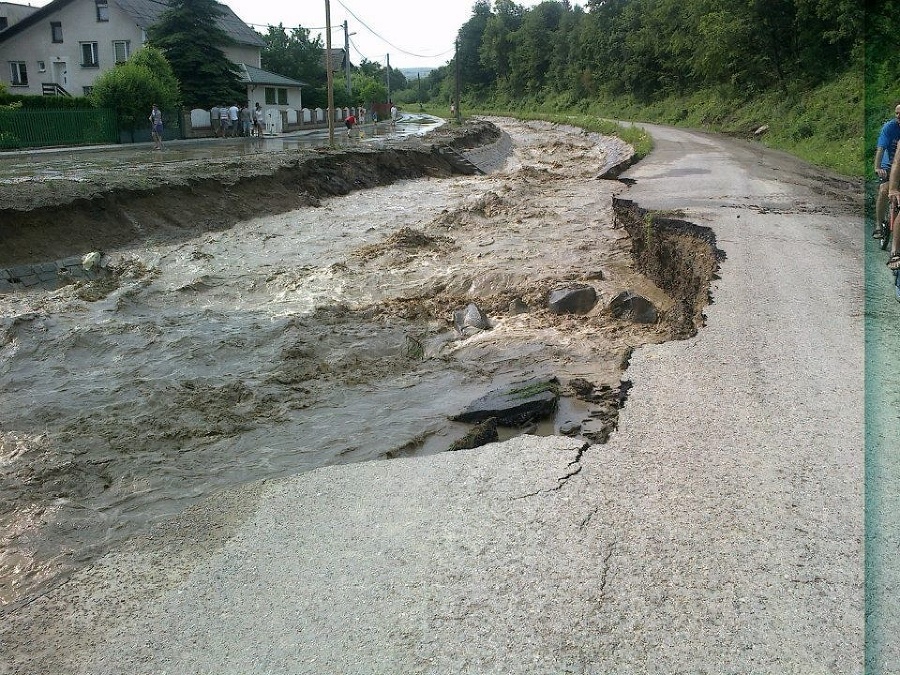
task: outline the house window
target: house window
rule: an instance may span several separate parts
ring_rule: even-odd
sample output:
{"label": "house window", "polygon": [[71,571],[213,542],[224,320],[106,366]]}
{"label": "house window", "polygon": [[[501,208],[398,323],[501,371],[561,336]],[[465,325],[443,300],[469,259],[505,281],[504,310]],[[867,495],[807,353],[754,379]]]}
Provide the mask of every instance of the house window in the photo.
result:
{"label": "house window", "polygon": [[287,88],[281,88],[267,87],[265,90],[265,103],[268,105],[288,105]]}
{"label": "house window", "polygon": [[81,65],[84,67],[99,67],[98,48],[98,44],[95,42],[81,42],[82,61]]}
{"label": "house window", "polygon": [[61,22],[55,21],[51,23],[51,27],[52,43],[63,43],[63,38],[62,27]]}
{"label": "house window", "polygon": [[96,6],[96,14],[98,22],[109,22],[109,9],[108,0],[95,0]]}
{"label": "house window", "polygon": [[26,66],[25,62],[10,62],[11,82],[12,86],[28,86],[28,80]]}
{"label": "house window", "polygon": [[122,63],[128,60],[130,53],[130,43],[126,40],[121,40],[117,41],[113,41],[115,63]]}
{"label": "house window", "polygon": [[37,61],[38,71],[42,73],[46,72],[46,68],[45,63],[44,61]]}

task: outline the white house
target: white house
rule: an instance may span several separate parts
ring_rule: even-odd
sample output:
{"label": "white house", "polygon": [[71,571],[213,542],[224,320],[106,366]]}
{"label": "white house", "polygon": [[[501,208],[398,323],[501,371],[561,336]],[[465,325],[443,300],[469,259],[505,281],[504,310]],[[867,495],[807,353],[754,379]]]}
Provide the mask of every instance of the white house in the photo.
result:
{"label": "white house", "polygon": [[23,5],[15,3],[5,2],[0,2],[0,32],[17,23],[31,14],[39,10],[39,8],[28,5]]}
{"label": "white house", "polygon": [[247,86],[247,99],[252,110],[255,106],[258,101],[263,109],[298,110],[302,108],[302,101],[301,88],[305,83],[263,70],[259,68],[242,63],[237,66],[243,83]]}
{"label": "white house", "polygon": [[[54,0],[48,4],[18,20],[0,33],[0,80],[11,93],[58,95],[84,95],[88,93],[97,77],[128,57],[147,42],[146,31],[168,7],[161,0]],[[236,43],[222,48],[227,58],[236,64],[246,64],[257,69],[261,64],[261,49],[265,44],[262,37],[240,19],[225,5],[221,5],[226,12],[217,22]]]}

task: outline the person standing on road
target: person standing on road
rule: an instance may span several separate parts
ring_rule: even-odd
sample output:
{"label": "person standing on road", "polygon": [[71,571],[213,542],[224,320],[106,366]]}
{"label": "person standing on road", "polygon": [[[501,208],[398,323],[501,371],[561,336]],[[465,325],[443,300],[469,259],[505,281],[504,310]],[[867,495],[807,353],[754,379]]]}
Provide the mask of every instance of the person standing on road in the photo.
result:
{"label": "person standing on road", "polygon": [[261,108],[260,103],[256,101],[253,113],[254,126],[258,137],[261,138],[263,137],[263,132],[264,126],[263,122],[264,118],[264,112]]}
{"label": "person standing on road", "polygon": [[884,124],[879,135],[874,162],[874,169],[879,181],[879,190],[876,198],[875,217],[875,228],[873,232],[873,238],[880,238],[883,225],[886,221],[888,208],[888,183],[897,144],[900,139],[900,103],[895,108],[895,117]]}
{"label": "person standing on road", "polygon": [[396,105],[392,105],[390,109],[391,122],[391,126],[395,126],[398,112],[398,107],[397,109]]}
{"label": "person standing on road", "polygon": [[222,104],[219,108],[220,119],[221,135],[224,138],[228,136],[229,130],[229,109],[226,105]]}
{"label": "person standing on road", "polygon": [[155,144],[153,150],[162,150],[162,138],[163,130],[162,115],[156,103],[153,103],[149,118],[151,126],[151,135]]}
{"label": "person standing on road", "polygon": [[213,106],[210,110],[210,114],[211,128],[214,136],[218,137],[220,129],[220,112],[218,106]]}
{"label": "person standing on road", "polygon": [[239,132],[239,108],[235,102],[229,109],[229,124],[231,131],[232,137],[236,137]]}
{"label": "person standing on road", "polygon": [[356,117],[351,113],[345,120],[345,125],[347,129],[347,137],[350,138],[353,127],[356,123]]}
{"label": "person standing on road", "polygon": [[240,116],[241,120],[242,136],[249,137],[251,134],[251,112],[249,108],[249,103],[247,103],[241,107]]}

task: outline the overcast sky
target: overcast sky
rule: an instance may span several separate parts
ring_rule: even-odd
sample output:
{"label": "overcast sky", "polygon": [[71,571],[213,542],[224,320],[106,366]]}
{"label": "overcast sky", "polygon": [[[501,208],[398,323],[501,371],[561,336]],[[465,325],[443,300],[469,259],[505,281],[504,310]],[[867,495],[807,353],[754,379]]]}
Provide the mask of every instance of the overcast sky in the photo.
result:
{"label": "overcast sky", "polygon": [[[471,17],[474,0],[330,0],[333,47],[344,47],[343,21],[348,20],[351,44],[351,61],[358,66],[362,57],[385,65],[387,53],[392,67],[403,68],[436,67],[446,64],[452,57],[455,37],[460,27]],[[324,29],[325,23],[325,0],[220,0],[229,6],[242,19],[264,34],[266,25],[282,23],[286,27],[302,26],[310,29],[313,37],[321,33],[325,44]],[[39,7],[48,4],[49,0],[13,0],[20,3]],[[527,8],[536,5],[541,0],[521,0],[516,3]]]}
{"label": "overcast sky", "polygon": [[[343,21],[348,20],[351,44],[351,62],[358,65],[362,57],[385,65],[387,53],[392,67],[401,68],[437,67],[446,64],[453,56],[454,41],[459,28],[471,17],[474,0],[330,0],[333,47],[344,47]],[[265,34],[265,25],[282,23],[286,27],[302,26],[310,29],[313,37],[321,33],[324,45],[325,0],[219,0],[229,6],[241,19]],[[51,0],[12,0],[18,3],[41,7]],[[536,5],[541,0],[519,0],[518,4],[527,8]]]}
{"label": "overcast sky", "polygon": [[[435,67],[443,65],[452,58],[454,42],[458,29],[471,17],[474,0],[330,0],[331,24],[338,27],[347,19],[351,36],[351,61],[358,65],[362,57],[385,64],[385,55],[390,54],[390,66],[400,68]],[[236,14],[249,24],[262,24],[257,29],[264,33],[264,25],[281,23],[286,27],[301,25],[311,29],[325,26],[325,0],[221,0],[231,7]],[[333,47],[344,47],[343,29],[334,28],[332,33]],[[538,0],[526,0],[522,5],[533,6]]]}

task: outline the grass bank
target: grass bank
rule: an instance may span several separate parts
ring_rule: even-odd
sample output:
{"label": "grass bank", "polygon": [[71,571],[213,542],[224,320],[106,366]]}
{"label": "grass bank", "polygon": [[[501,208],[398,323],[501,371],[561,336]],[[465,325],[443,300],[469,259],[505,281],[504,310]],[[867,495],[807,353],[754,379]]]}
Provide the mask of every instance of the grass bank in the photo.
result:
{"label": "grass bank", "polygon": [[[809,162],[848,176],[864,176],[868,166],[863,105],[863,77],[861,68],[850,68],[843,75],[817,87],[807,88],[796,86],[753,95],[724,88],[702,90],[688,96],[671,96],[649,103],[642,103],[629,96],[598,96],[593,99],[576,101],[570,94],[515,102],[498,96],[489,101],[464,103],[463,110],[467,113],[494,113],[529,119],[543,119],[568,123],[604,133],[614,133],[638,148],[626,135],[641,132],[627,123],[648,122],[701,129],[753,140],[769,147],[789,152]],[[620,119],[623,124],[613,131],[602,118]],[[762,127],[767,127],[763,133],[753,134]]]}

